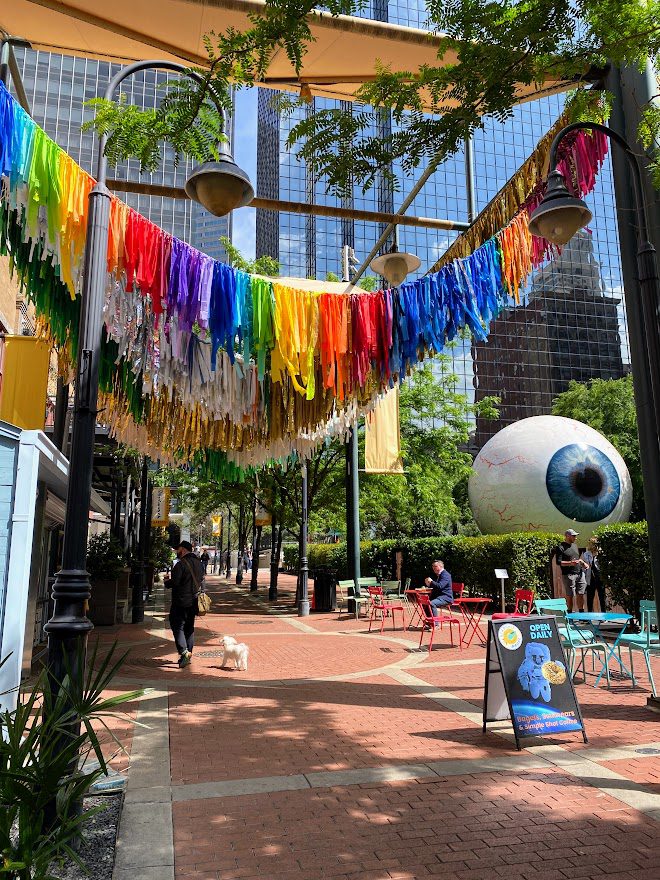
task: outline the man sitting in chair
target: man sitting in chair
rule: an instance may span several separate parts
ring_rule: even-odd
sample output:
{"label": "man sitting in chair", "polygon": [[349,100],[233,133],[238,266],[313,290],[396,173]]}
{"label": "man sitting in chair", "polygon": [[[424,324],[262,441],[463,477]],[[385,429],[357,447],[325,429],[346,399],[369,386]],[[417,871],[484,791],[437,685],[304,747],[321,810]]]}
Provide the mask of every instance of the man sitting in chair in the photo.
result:
{"label": "man sitting in chair", "polygon": [[441,609],[446,608],[451,605],[454,600],[451,574],[445,570],[443,561],[437,560],[432,563],[432,570],[434,574],[434,578],[426,577],[425,582],[426,586],[431,588],[430,603],[433,609],[433,613],[435,617],[440,616]]}

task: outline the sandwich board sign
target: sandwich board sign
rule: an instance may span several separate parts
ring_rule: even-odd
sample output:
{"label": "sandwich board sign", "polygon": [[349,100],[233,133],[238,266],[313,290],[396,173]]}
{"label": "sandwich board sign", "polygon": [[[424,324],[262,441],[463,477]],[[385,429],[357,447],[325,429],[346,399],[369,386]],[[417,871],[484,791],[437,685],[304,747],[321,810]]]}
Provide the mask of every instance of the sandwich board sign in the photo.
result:
{"label": "sandwich board sign", "polygon": [[555,617],[534,615],[527,617],[489,621],[483,717],[484,733],[488,722],[511,719],[518,751],[521,739],[581,730],[585,743],[587,738],[573,683],[558,632]]}

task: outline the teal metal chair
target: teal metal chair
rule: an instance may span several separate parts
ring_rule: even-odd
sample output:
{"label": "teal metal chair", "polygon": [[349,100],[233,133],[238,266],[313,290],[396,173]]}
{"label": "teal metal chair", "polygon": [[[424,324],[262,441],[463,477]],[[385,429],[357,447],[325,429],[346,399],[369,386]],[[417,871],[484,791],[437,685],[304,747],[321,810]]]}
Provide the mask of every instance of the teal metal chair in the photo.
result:
{"label": "teal metal chair", "polygon": [[623,634],[619,640],[619,652],[621,647],[628,646],[631,672],[635,683],[632,651],[636,650],[643,653],[648,673],[653,695],[657,697],[656,687],[652,672],[651,661],[651,656],[660,656],[660,635],[658,631],[658,615],[655,602],[647,600],[641,600],[640,608],[641,631],[637,634]]}
{"label": "teal metal chair", "polygon": [[[572,626],[566,618],[568,608],[566,600],[562,598],[547,600],[535,600],[534,607],[537,613],[554,616],[558,619],[557,629],[563,646],[567,653],[571,678],[573,678],[581,668],[586,679],[585,659],[587,651],[592,653],[592,669],[594,655],[602,650],[604,656],[602,663],[607,678],[608,688],[611,684],[609,666],[607,662],[608,652],[608,646],[603,642],[596,641],[592,633],[585,629]],[[578,650],[581,654],[581,661],[576,665]]]}
{"label": "teal metal chair", "polygon": [[380,585],[377,577],[362,577],[358,579],[358,584],[360,589],[365,588],[372,587]]}

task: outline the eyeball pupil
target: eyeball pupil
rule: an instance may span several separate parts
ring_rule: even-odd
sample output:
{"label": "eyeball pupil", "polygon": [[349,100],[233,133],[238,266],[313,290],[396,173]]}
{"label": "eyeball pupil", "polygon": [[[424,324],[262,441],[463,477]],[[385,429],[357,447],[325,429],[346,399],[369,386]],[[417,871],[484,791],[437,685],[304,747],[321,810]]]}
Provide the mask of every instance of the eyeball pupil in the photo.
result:
{"label": "eyeball pupil", "polygon": [[602,474],[594,468],[586,467],[573,473],[573,485],[576,491],[584,497],[589,498],[593,498],[599,495],[603,488],[604,482]]}

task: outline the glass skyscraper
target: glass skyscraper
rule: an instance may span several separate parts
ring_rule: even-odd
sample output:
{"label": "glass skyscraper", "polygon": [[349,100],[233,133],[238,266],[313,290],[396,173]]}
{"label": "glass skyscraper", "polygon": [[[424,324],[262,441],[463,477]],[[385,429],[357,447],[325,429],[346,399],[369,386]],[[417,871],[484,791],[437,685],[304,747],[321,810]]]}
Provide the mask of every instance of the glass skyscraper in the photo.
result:
{"label": "glass skyscraper", "polygon": [[[630,367],[611,166],[608,158],[588,202],[595,216],[589,231],[556,262],[547,265],[533,277],[520,307],[505,311],[493,324],[488,342],[476,345],[468,338],[460,339],[449,349],[460,392],[470,401],[494,394],[501,399],[501,420],[475,426],[475,444],[479,447],[500,428],[516,419],[549,412],[552,399],[566,388],[570,379],[613,378],[626,374]],[[282,275],[325,278],[329,271],[341,276],[340,252],[343,244],[352,245],[360,262],[368,255],[383,229],[380,224],[257,211],[256,255],[269,254],[280,259]],[[519,105],[505,125],[489,120],[484,130],[476,133],[473,140],[477,211],[482,210],[529,155],[563,110],[564,96],[558,95]],[[262,90],[259,98],[257,192],[272,198],[341,205],[284,146],[291,127],[310,107],[298,109],[292,117],[279,117],[273,108],[270,91]],[[458,153],[438,167],[407,211],[412,215],[468,221],[464,154]],[[399,249],[416,253],[421,259],[420,273],[427,271],[455,238],[456,233],[399,226]],[[410,191],[415,180],[398,174],[402,186],[396,192],[384,182],[365,193],[356,185],[351,202],[356,209],[395,211]],[[414,27],[424,27],[425,5],[420,2],[374,0],[368,17]],[[377,129],[386,132],[391,122],[385,113],[379,120]],[[315,99],[315,107],[337,106],[336,102]]]}
{"label": "glass skyscraper", "polygon": [[[101,61],[30,50],[16,50],[17,59],[33,118],[82,167],[91,174],[95,172],[97,153],[97,140],[93,131],[81,131],[82,124],[93,117],[93,111],[84,105],[85,101],[102,96],[111,77],[120,69],[119,65]],[[121,198],[160,227],[217,259],[226,259],[226,253],[220,242],[220,236],[231,236],[231,219],[213,217],[197,204],[188,200],[119,193]],[[132,160],[108,171],[110,176],[120,180],[130,180],[177,187],[182,187],[191,168],[191,162],[183,156],[177,166],[173,151],[166,146],[162,166],[151,175],[140,175],[139,162]],[[154,107],[170,74],[151,70],[137,73],[122,84],[121,91],[129,102],[144,109]]]}

